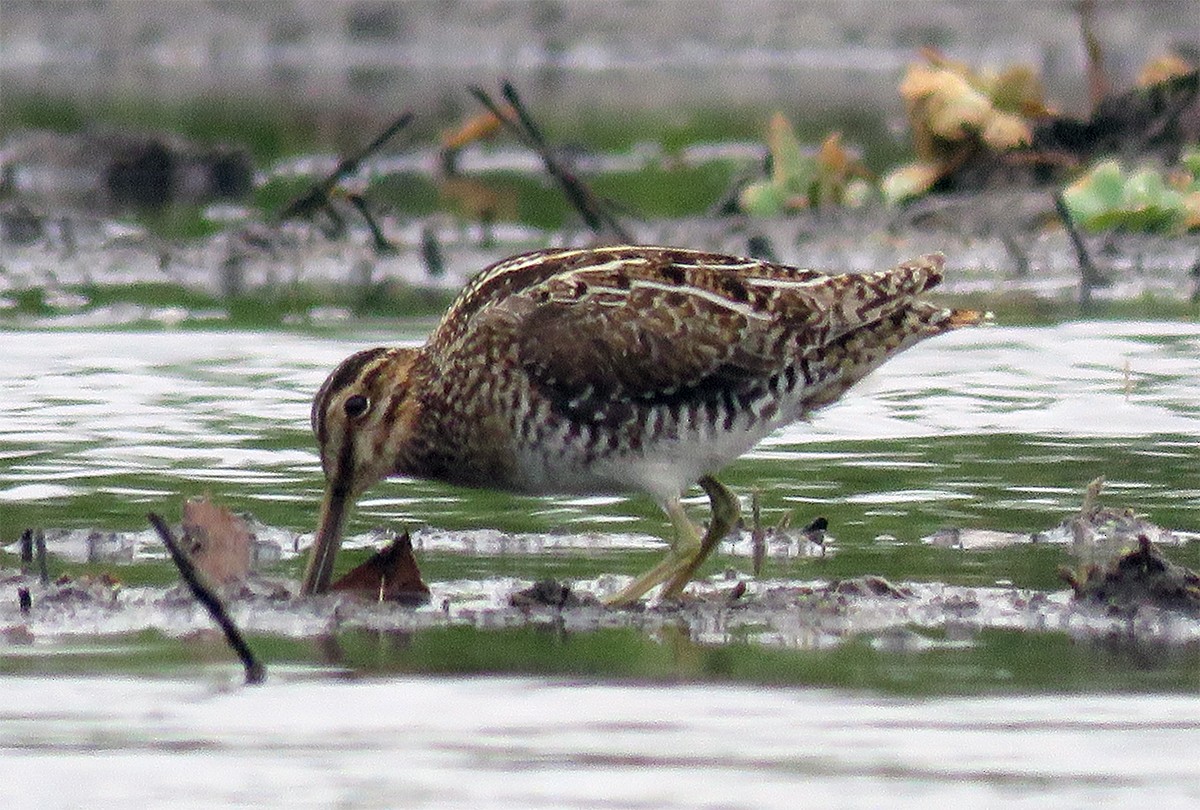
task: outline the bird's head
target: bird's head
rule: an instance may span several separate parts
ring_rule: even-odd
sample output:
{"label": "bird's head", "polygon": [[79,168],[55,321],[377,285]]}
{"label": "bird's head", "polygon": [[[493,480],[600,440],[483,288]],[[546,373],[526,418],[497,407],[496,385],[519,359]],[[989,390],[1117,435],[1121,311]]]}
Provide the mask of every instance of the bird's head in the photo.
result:
{"label": "bird's head", "polygon": [[398,451],[411,427],[411,409],[405,407],[409,389],[409,375],[418,352],[414,349],[374,348],[359,352],[347,358],[330,374],[313,399],[311,419],[326,480],[326,485],[319,521],[301,590],[302,594],[320,593],[328,588],[348,509],[361,494],[396,469]]}

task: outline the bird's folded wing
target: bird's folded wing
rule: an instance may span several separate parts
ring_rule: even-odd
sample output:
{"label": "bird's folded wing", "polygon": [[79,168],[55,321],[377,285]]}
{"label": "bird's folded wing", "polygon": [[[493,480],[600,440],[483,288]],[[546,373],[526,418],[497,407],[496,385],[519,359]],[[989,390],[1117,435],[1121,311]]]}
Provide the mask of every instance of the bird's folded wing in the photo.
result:
{"label": "bird's folded wing", "polygon": [[880,274],[832,276],[743,260],[745,264],[732,268],[724,256],[706,264],[704,254],[681,253],[671,265],[628,269],[617,278],[607,267],[584,268],[550,278],[499,304],[494,315],[512,317],[520,364],[542,389],[568,401],[596,401],[615,397],[646,401],[670,400],[760,381],[802,356],[821,351],[823,347],[906,306],[939,278],[940,256],[929,256]]}

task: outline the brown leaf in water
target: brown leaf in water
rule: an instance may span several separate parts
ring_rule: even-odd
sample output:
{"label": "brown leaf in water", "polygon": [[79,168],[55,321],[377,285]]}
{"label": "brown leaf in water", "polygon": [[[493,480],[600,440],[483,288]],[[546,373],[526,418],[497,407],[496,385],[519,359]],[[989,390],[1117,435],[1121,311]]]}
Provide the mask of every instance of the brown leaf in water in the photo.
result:
{"label": "brown leaf in water", "polygon": [[415,559],[409,534],[405,531],[383,549],[333,583],[330,590],[352,592],[380,601],[394,601],[409,605],[426,604],[429,600],[429,587],[423,582]]}
{"label": "brown leaf in water", "polygon": [[182,520],[183,544],[194,566],[214,584],[225,585],[245,580],[251,568],[251,553],[254,537],[242,520],[223,507],[216,505],[206,497],[189,499],[184,503]]}

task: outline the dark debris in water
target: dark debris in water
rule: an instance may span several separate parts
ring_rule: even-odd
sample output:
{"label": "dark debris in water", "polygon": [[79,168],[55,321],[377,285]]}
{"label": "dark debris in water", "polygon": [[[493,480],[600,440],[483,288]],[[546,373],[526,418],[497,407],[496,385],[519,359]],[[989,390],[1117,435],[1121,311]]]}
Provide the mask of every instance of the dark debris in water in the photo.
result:
{"label": "dark debris in water", "polygon": [[[1128,510],[1098,505],[1102,480],[1089,486],[1080,510],[1055,528],[1040,534],[994,532],[976,539],[965,529],[939,542],[963,550],[1016,546],[1026,543],[1056,543],[1078,558],[1075,569],[1063,575],[1072,590],[1044,591],[1004,585],[974,587],[941,582],[894,582],[874,574],[831,580],[762,579],[733,568],[693,584],[681,599],[640,604],[633,610],[606,610],[598,600],[621,589],[626,578],[604,575],[594,580],[532,582],[503,577],[424,583],[407,534],[401,535],[335,585],[337,592],[320,599],[298,599],[293,582],[254,575],[221,587],[219,597],[244,632],[295,637],[321,636],[338,629],[362,628],[408,632],[463,625],[483,631],[542,623],[549,617],[565,631],[584,633],[617,626],[654,633],[665,627],[687,628],[695,641],[719,645],[742,641],[788,647],[829,647],[855,637],[918,628],[935,629],[1057,631],[1077,637],[1101,637],[1116,634],[1173,645],[1200,643],[1200,575],[1168,560],[1159,546],[1189,542]],[[0,646],[30,634],[38,640],[83,632],[120,633],[149,626],[181,635],[209,625],[179,588],[127,587],[111,576],[89,575],[43,583],[34,569],[31,550],[22,554],[22,570],[0,572]],[[728,546],[729,554],[750,558],[748,526]],[[467,553],[481,552],[473,542],[456,550]],[[258,534],[272,530],[247,518]]]}
{"label": "dark debris in water", "polygon": [[1071,586],[1076,600],[1104,607],[1115,612],[1128,612],[1144,605],[1151,605],[1166,609],[1184,611],[1200,614],[1200,574],[1169,561],[1149,538],[1143,535],[1138,538],[1138,546],[1116,557],[1103,566],[1088,565],[1078,573],[1069,569],[1060,569],[1060,577]]}
{"label": "dark debris in water", "polygon": [[910,589],[896,586],[883,577],[875,575],[867,575],[850,579],[832,582],[829,589],[834,593],[845,595],[885,597],[895,599],[908,599],[914,596]]}
{"label": "dark debris in water", "polygon": [[600,603],[592,596],[581,596],[572,590],[571,586],[552,579],[536,581],[532,586],[514,593],[510,598],[510,606],[524,609],[541,607],[564,608],[572,608],[587,605],[596,606]]}

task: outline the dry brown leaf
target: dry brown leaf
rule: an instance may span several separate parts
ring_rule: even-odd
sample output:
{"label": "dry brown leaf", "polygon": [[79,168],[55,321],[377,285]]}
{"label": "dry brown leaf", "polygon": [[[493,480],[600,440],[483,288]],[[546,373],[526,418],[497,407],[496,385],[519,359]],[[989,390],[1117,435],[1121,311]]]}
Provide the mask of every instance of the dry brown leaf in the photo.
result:
{"label": "dry brown leaf", "polygon": [[405,531],[383,549],[333,583],[330,589],[334,591],[351,592],[379,601],[396,601],[405,604],[423,604],[429,601],[430,590],[423,581],[415,559],[409,534]]}
{"label": "dry brown leaf", "polygon": [[844,178],[850,171],[853,158],[842,144],[842,135],[840,131],[834,131],[829,134],[823,142],[818,152],[817,163],[826,175],[838,178]]}
{"label": "dry brown leaf", "polygon": [[216,585],[225,585],[245,580],[251,568],[251,553],[254,537],[242,520],[223,507],[213,504],[208,497],[188,499],[184,504],[182,521],[183,545],[194,566]]}

